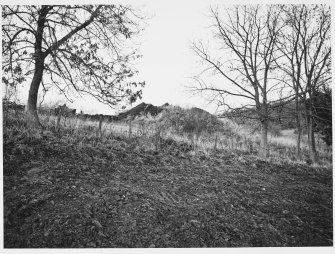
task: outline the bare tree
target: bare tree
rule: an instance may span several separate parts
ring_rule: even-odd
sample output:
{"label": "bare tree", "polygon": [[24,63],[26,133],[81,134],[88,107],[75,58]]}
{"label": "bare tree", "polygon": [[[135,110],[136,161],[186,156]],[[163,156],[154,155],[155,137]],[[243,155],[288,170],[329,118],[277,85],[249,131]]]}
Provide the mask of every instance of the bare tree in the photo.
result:
{"label": "bare tree", "polygon": [[300,39],[300,32],[302,28],[299,21],[302,17],[302,12],[297,11],[298,5],[290,5],[288,6],[282,6],[284,16],[283,18],[286,25],[280,34],[279,39],[277,42],[279,50],[280,50],[284,57],[279,59],[278,60],[278,68],[282,70],[286,74],[290,77],[291,81],[290,85],[294,91],[295,113],[297,132],[297,158],[301,159],[301,148],[302,124],[302,120],[301,103],[300,96],[305,96],[301,94],[303,69],[303,65],[302,64],[303,60],[304,50],[299,43]]}
{"label": "bare tree", "polygon": [[295,93],[296,114],[297,130],[298,128],[297,149],[298,155],[300,158],[300,140],[302,129],[301,122],[302,112],[301,102],[304,106],[304,114],[306,119],[308,134],[308,142],[310,158],[313,162],[317,161],[314,132],[315,124],[314,106],[315,97],[319,88],[329,83],[331,79],[330,60],[331,47],[330,46],[330,7],[325,5],[287,5],[289,6],[281,6],[285,14],[285,28],[281,34],[279,42],[279,48],[284,56],[285,60],[279,62],[278,67],[291,77],[292,81],[292,87]]}
{"label": "bare tree", "polygon": [[194,91],[207,92],[213,92],[218,97],[222,104],[231,107],[225,100],[225,96],[231,96],[247,101],[242,107],[254,109],[257,120],[261,126],[261,156],[266,158],[268,153],[268,141],[267,139],[271,105],[279,102],[281,98],[278,98],[278,90],[282,84],[278,80],[278,75],[273,71],[276,65],[277,51],[276,44],[282,25],[279,21],[280,10],[277,6],[243,5],[225,9],[226,16],[222,17],[219,12],[219,8],[211,8],[211,15],[215,31],[214,40],[220,44],[220,48],[221,58],[214,53],[210,53],[201,42],[192,44],[193,50],[206,66],[204,72],[213,71],[212,74],[218,75],[228,82],[224,85],[216,86],[204,81],[198,77],[196,78],[197,82]]}
{"label": "bare tree", "polygon": [[97,6],[91,5],[69,6],[47,5],[49,6],[2,6],[2,53],[3,83],[15,86],[31,78],[27,107],[27,116],[28,124],[32,126],[40,126],[37,113],[37,101],[39,88],[42,81],[51,84],[56,87],[67,97],[71,91],[90,94],[100,101],[113,107],[125,98],[133,100],[141,96],[140,88],[144,86],[144,82],[132,82],[132,76],[136,73],[131,65],[131,61],[139,57],[135,51],[126,48],[127,42],[141,31],[139,24],[145,19],[139,16],[135,10],[128,6],[104,5]]}
{"label": "bare tree", "polygon": [[313,113],[314,104],[317,88],[319,86],[330,81],[331,77],[330,68],[330,52],[331,54],[330,39],[330,7],[328,6],[320,5],[305,11],[303,22],[303,29],[301,33],[302,43],[304,50],[304,76],[306,83],[305,91],[310,100],[305,100],[306,115],[308,134],[308,142],[310,157],[313,162],[317,162],[317,157],[314,132],[315,132],[314,125],[315,121]]}

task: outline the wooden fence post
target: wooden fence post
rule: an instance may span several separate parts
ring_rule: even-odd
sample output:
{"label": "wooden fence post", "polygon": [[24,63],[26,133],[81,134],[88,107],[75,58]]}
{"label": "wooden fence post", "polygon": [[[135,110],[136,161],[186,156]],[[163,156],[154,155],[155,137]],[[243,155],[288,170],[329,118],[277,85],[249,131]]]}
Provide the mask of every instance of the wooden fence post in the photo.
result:
{"label": "wooden fence post", "polygon": [[57,118],[56,126],[56,130],[59,131],[60,130],[60,126],[61,114],[62,116],[61,112],[59,112]]}
{"label": "wooden fence post", "polygon": [[99,123],[99,127],[98,132],[101,139],[102,136],[102,124],[103,118],[104,117],[100,116]]}
{"label": "wooden fence post", "polygon": [[215,137],[214,149],[216,152],[217,148],[217,134]]}
{"label": "wooden fence post", "polygon": [[154,136],[155,150],[157,151],[159,150],[160,138],[160,130],[158,129],[154,135],[156,136]]}
{"label": "wooden fence post", "polygon": [[131,138],[132,134],[132,118],[130,115],[129,126],[129,138]]}

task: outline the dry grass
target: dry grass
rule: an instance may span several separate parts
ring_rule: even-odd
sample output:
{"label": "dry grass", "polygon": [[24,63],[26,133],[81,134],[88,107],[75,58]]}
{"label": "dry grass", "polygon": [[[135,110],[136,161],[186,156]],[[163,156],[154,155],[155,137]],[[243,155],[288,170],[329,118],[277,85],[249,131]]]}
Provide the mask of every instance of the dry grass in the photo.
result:
{"label": "dry grass", "polygon": [[[196,133],[191,132],[187,133],[183,132],[178,132],[162,119],[162,113],[156,117],[141,117],[131,121],[131,136],[129,133],[129,121],[109,122],[103,122],[101,132],[103,137],[115,136],[140,138],[143,146],[149,149],[155,149],[158,145],[161,139],[171,139],[178,142],[187,143],[193,146],[194,150],[208,154],[214,149],[218,151],[234,151],[257,155],[260,147],[260,142],[259,133],[251,133],[250,128],[239,125],[229,120],[224,119],[220,119],[224,127],[224,131],[219,131],[212,133],[203,132],[197,137]],[[282,130],[279,136],[269,134],[269,159],[277,163],[284,162],[299,163],[306,163],[308,160],[307,138],[305,134],[301,139],[302,160],[296,159],[296,135],[293,130]],[[76,117],[61,120],[63,130],[75,130],[74,133],[81,133],[84,129],[88,135],[95,135],[98,131],[99,121],[82,120]],[[320,158],[317,166],[326,167],[332,167],[332,151],[322,142],[320,138],[317,138],[317,149]],[[42,122],[48,129],[52,129],[56,124],[56,116],[41,115]]]}

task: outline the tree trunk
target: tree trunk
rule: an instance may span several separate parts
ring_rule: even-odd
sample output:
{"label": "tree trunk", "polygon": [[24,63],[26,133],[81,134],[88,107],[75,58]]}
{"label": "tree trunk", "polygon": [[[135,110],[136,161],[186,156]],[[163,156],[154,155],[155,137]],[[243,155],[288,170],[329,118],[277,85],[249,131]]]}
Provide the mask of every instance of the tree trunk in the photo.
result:
{"label": "tree trunk", "polygon": [[268,130],[268,121],[266,120],[262,120],[261,123],[261,149],[260,154],[263,159],[267,159],[268,155],[268,140],[267,136]]}
{"label": "tree trunk", "polygon": [[315,163],[317,162],[317,156],[315,142],[314,127],[313,118],[311,114],[311,109],[309,110],[309,114],[307,117],[308,138],[309,155],[312,162]]}
{"label": "tree trunk", "polygon": [[35,38],[36,40],[34,44],[35,53],[35,66],[34,75],[30,87],[27,105],[27,121],[28,127],[32,129],[35,128],[42,128],[38,118],[37,111],[37,100],[39,87],[41,83],[43,75],[44,67],[44,62],[45,56],[42,50],[43,32],[45,25],[47,13],[53,8],[49,6],[42,6],[38,13],[37,29],[36,31]]}
{"label": "tree trunk", "polygon": [[308,135],[308,142],[309,156],[312,163],[316,163],[317,161],[317,156],[315,143],[314,126],[313,110],[314,106],[313,100],[314,98],[314,93],[313,95],[311,88],[308,92],[309,98],[309,100],[305,100],[305,105],[306,119]]}
{"label": "tree trunk", "polygon": [[[261,135],[260,140],[261,138],[260,149],[260,155],[265,161],[268,157],[268,121],[269,123],[268,117],[269,117],[268,113],[268,109],[267,100],[266,96],[263,96],[263,101],[259,108],[258,107],[259,113],[258,112],[261,125]],[[266,95],[266,92],[263,91],[263,95]]]}
{"label": "tree trunk", "polygon": [[297,128],[297,159],[300,160],[302,159],[301,154],[301,142],[302,130],[301,125],[298,125]]}
{"label": "tree trunk", "polygon": [[298,91],[296,91],[295,105],[296,107],[296,115],[297,133],[297,147],[296,145],[297,153],[297,159],[300,160],[301,160],[301,137],[302,133],[301,118],[300,106],[299,104]]}
{"label": "tree trunk", "polygon": [[37,100],[39,87],[41,83],[42,79],[44,66],[44,61],[41,59],[37,59],[35,65],[35,70],[33,78],[30,87],[27,105],[27,121],[28,127],[33,128],[40,128],[42,127],[39,121],[39,119],[37,113]]}

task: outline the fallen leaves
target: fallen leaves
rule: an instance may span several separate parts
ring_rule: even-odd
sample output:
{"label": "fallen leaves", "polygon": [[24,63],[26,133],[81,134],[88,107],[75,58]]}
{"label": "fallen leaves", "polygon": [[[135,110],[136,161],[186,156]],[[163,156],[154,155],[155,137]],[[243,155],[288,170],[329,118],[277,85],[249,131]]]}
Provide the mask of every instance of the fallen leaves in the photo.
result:
{"label": "fallen leaves", "polygon": [[46,168],[44,167],[35,167],[37,168],[33,168],[27,171],[27,174],[30,175],[37,174],[44,171]]}
{"label": "fallen leaves", "polygon": [[99,221],[95,219],[92,219],[92,224],[98,228],[100,230],[104,229],[103,228]]}

